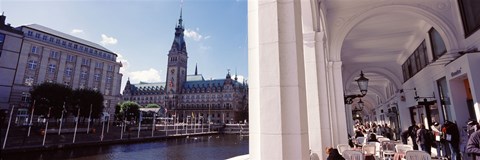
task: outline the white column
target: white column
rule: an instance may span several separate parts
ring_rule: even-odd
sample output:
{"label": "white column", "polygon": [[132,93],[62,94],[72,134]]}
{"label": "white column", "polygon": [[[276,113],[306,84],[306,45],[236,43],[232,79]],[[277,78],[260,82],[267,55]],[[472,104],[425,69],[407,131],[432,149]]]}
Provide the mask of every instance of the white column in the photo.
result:
{"label": "white column", "polygon": [[307,113],[305,87],[305,76],[303,50],[303,41],[300,15],[300,1],[288,0],[281,1],[249,1],[249,73],[250,77],[257,77],[250,81],[250,106],[251,135],[250,144],[250,159],[309,159],[308,137],[307,126]]}
{"label": "white column", "polygon": [[336,62],[329,62],[328,74],[329,74],[328,78],[329,94],[328,98],[330,99],[330,104],[328,105],[330,110],[331,130],[330,129],[332,140],[332,146],[335,146],[339,144],[348,144],[348,136],[346,131],[347,129],[346,113],[344,101],[343,85],[341,69],[342,62]]}
{"label": "white column", "polygon": [[[309,33],[304,33],[304,40],[305,78],[307,91],[306,91],[308,118],[309,147],[313,153],[315,153],[321,157],[327,157],[324,155],[324,148],[325,148],[322,144],[321,121],[322,117],[320,108],[323,108],[320,104],[320,89],[319,79],[324,79],[325,76],[317,77],[321,68],[317,68],[317,65],[325,65],[321,61],[317,61],[318,56],[323,56],[323,52],[322,48],[316,48],[321,47],[322,39],[317,39],[317,34],[322,35],[324,33],[316,32],[311,32]],[[321,43],[318,45],[316,44]]]}

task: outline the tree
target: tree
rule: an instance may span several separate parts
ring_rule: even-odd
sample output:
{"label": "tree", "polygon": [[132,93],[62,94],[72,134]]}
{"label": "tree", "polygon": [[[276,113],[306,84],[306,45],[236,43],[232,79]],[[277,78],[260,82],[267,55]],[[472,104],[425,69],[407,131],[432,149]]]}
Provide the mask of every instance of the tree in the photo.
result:
{"label": "tree", "polygon": [[141,106],[135,102],[129,101],[125,101],[127,102],[122,103],[120,109],[121,114],[125,116],[125,118],[129,121],[136,117],[138,117],[139,113],[139,109]]}
{"label": "tree", "polygon": [[148,104],[144,107],[147,108],[159,108],[161,107],[157,104]]}
{"label": "tree", "polygon": [[69,108],[70,112],[75,114],[76,116],[78,107],[80,107],[80,116],[84,118],[89,116],[90,114],[90,106],[92,109],[92,115],[91,113],[92,118],[99,118],[104,108],[103,101],[105,100],[101,92],[90,89],[77,89],[73,91],[72,102],[73,105]]}
{"label": "tree", "polygon": [[30,92],[32,99],[31,103],[35,102],[35,115],[47,115],[49,111],[51,107],[50,116],[57,118],[60,118],[62,113],[64,104],[70,102],[70,98],[72,97],[72,89],[65,85],[56,83],[52,83],[46,82],[48,83],[43,83],[39,85],[34,86]]}
{"label": "tree", "polygon": [[123,120],[123,114],[121,112],[121,104],[119,103],[115,105],[115,119],[118,120]]}

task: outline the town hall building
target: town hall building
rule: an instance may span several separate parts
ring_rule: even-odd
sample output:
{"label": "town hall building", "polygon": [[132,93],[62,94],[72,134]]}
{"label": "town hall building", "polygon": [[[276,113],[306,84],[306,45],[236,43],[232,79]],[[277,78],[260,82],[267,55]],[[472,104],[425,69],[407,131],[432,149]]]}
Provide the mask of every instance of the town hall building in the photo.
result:
{"label": "town hall building", "polygon": [[234,123],[246,120],[248,117],[248,85],[244,82],[239,82],[236,74],[233,78],[229,71],[224,78],[206,80],[202,75],[197,73],[197,66],[195,69],[195,73],[191,75],[187,75],[187,70],[188,54],[184,37],[184,27],[182,23],[182,15],[181,13],[178,24],[175,28],[175,37],[168,55],[168,60],[166,81],[154,83],[141,82],[137,84],[133,84],[128,80],[123,93],[123,101],[133,101],[143,106],[150,104],[156,104],[167,110],[167,117],[174,117],[181,121],[189,121],[193,120],[204,123],[209,121],[213,123]]}

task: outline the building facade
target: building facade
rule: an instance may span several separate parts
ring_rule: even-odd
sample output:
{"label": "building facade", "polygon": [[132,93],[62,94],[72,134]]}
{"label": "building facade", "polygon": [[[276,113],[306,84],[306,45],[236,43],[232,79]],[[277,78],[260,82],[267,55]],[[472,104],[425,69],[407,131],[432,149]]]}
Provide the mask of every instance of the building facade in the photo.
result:
{"label": "building facade", "polygon": [[215,123],[230,123],[243,121],[247,119],[248,97],[248,85],[244,82],[239,82],[236,76],[233,79],[229,71],[224,79],[205,80],[203,76],[197,72],[197,67],[195,70],[195,74],[187,75],[187,70],[188,54],[184,37],[184,27],[182,23],[182,14],[175,29],[175,35],[173,43],[168,55],[167,73],[165,82],[151,83],[140,82],[139,84],[131,84],[128,80],[123,93],[123,101],[133,101],[144,106],[148,104],[157,104],[166,109],[169,117],[175,116],[180,121],[191,121],[195,116],[195,121],[205,123],[209,121]]}
{"label": "building facade", "polygon": [[[248,2],[250,102],[249,114],[250,126],[249,159],[309,159],[309,151],[322,157],[327,157],[323,151],[324,147],[334,147],[340,144],[348,144],[348,137],[353,131],[353,117],[364,123],[387,124],[394,127],[397,132],[405,130],[414,123],[421,123],[428,128],[434,121],[442,124],[447,120],[457,124],[461,134],[469,119],[480,120],[480,78],[477,70],[479,66],[480,28],[480,2],[467,0],[430,0],[380,1],[372,0],[356,1],[352,0],[338,1],[325,0],[285,1],[271,1],[253,0]],[[362,71],[369,80],[367,95],[355,97],[352,104],[345,104],[346,97],[359,94],[359,89],[355,81]],[[358,115],[352,115],[352,109],[360,105],[360,98],[365,105]],[[467,137],[461,136],[462,142]]]}
{"label": "building facade", "polygon": [[6,16],[2,15],[0,17],[0,78],[0,109],[8,109],[10,106],[9,99],[12,91],[15,73],[18,62],[18,59],[20,55],[20,51],[22,42],[23,32],[20,31],[10,26],[5,24]]}
{"label": "building facade", "polygon": [[17,64],[14,69],[15,73],[10,77],[13,81],[8,99],[10,105],[15,104],[21,107],[29,107],[28,102],[30,98],[29,92],[32,86],[46,82],[52,82],[64,84],[73,88],[89,88],[100,91],[104,96],[105,112],[112,114],[114,113],[114,106],[121,99],[120,88],[122,75],[119,71],[122,63],[116,61],[117,55],[113,52],[100,45],[36,24],[32,24],[15,28],[15,30],[22,33],[21,40],[17,40],[12,46],[20,46],[18,56],[13,57],[3,64],[11,65],[13,63]]}

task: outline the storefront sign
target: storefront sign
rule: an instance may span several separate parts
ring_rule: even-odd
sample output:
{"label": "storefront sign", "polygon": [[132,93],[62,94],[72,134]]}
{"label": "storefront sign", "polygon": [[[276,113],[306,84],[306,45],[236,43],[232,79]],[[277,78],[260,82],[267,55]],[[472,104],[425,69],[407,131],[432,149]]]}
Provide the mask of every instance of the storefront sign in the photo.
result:
{"label": "storefront sign", "polygon": [[459,69],[453,72],[451,72],[451,77],[454,77],[460,74],[461,72],[462,74],[461,68],[462,70],[461,66]]}

